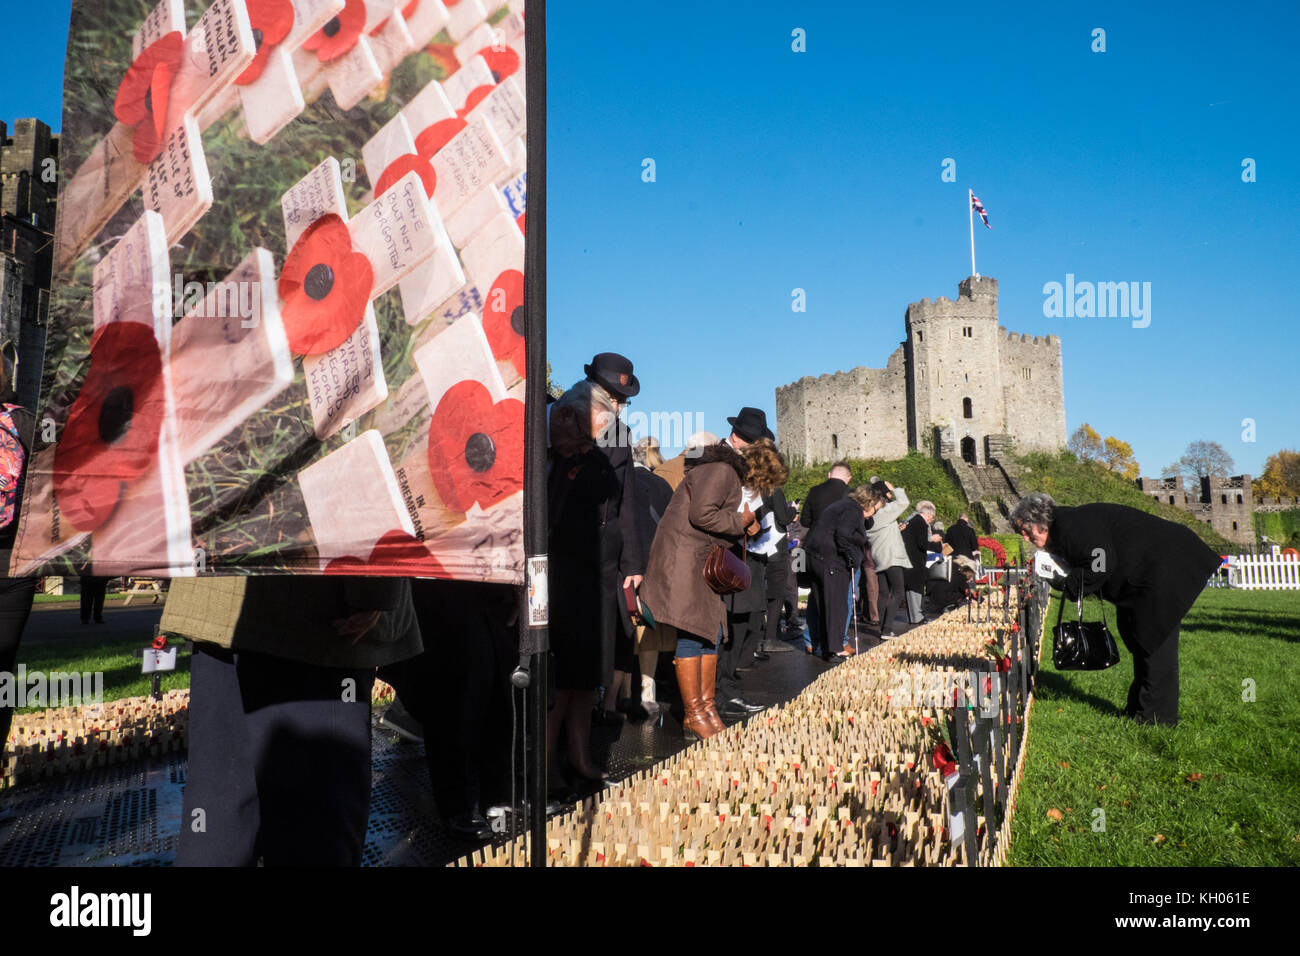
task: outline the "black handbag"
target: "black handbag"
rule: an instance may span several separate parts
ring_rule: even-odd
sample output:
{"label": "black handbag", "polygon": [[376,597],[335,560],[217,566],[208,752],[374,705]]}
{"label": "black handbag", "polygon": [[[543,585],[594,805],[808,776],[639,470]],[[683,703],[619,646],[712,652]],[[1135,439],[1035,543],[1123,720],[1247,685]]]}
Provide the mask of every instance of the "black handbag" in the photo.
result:
{"label": "black handbag", "polygon": [[1081,618],[1083,576],[1081,571],[1080,596],[1076,603],[1076,621],[1063,623],[1061,619],[1066,601],[1063,593],[1056,624],[1053,629],[1053,663],[1057,670],[1104,670],[1118,663],[1119,655],[1116,643],[1105,621],[1105,603],[1102,599],[1102,622],[1084,622]]}

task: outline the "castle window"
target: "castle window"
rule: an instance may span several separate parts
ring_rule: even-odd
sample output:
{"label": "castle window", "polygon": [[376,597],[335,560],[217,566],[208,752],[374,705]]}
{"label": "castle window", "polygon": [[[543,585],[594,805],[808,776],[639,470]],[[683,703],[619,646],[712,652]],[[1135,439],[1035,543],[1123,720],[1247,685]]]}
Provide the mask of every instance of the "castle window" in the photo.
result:
{"label": "castle window", "polygon": [[1238,524],[1235,520],[1232,524],[1232,527],[1234,531],[1238,530]]}
{"label": "castle window", "polygon": [[917,332],[917,338],[918,342],[923,341],[923,331],[919,330]]}
{"label": "castle window", "polygon": [[1221,496],[1221,503],[1226,505],[1228,503],[1228,499],[1226,494],[1222,495]]}
{"label": "castle window", "polygon": [[831,439],[832,437],[832,445],[833,449],[838,449],[838,437],[836,434],[832,434]]}
{"label": "castle window", "polygon": [[964,376],[964,382],[967,383],[969,382],[969,376],[967,372]]}
{"label": "castle window", "polygon": [[1030,367],[1022,367],[1022,376],[1025,381],[1031,381],[1031,371],[1032,371]]}
{"label": "castle window", "polygon": [[1175,499],[1173,495],[1169,495],[1169,502],[1172,506],[1175,502]]}
{"label": "castle window", "polygon": [[1241,494],[1236,495],[1236,503],[1241,504],[1243,503],[1243,498]]}
{"label": "castle window", "polygon": [[963,417],[967,419],[973,418],[973,409],[972,400],[968,397],[963,399]]}
{"label": "castle window", "polygon": [[972,338],[973,336],[973,327],[963,327],[963,337]]}

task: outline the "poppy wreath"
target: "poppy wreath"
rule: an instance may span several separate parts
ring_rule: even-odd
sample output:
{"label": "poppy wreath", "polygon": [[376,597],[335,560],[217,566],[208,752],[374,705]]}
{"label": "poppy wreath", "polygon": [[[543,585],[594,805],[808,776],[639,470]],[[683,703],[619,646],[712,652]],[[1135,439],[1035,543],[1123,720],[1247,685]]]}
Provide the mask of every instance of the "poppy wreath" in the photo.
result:
{"label": "poppy wreath", "polygon": [[366,255],[353,251],[348,227],[339,216],[331,213],[317,219],[304,231],[286,257],[277,287],[284,304],[281,313],[290,348],[296,355],[322,354],[342,344],[362,321],[373,285],[373,270]]}
{"label": "poppy wreath", "polygon": [[56,449],[54,469],[54,489],[60,511],[79,532],[92,532],[105,522],[116,507],[124,484],[142,476],[154,463],[165,410],[161,354],[152,328],[141,323],[123,320],[102,326],[92,337],[90,367],[79,394],[71,408]]}
{"label": "poppy wreath", "polygon": [[133,156],[142,166],[151,163],[161,151],[172,78],[179,72],[182,60],[184,41],[180,31],[172,31],[152,43],[132,62],[118,88],[114,104],[114,115],[122,124],[134,127]]}
{"label": "poppy wreath", "polygon": [[486,387],[478,381],[466,380],[454,385],[444,394],[432,416],[428,444],[428,463],[436,489],[446,508],[463,513],[476,503],[485,508],[509,496],[523,487],[524,407],[523,402],[508,398],[494,403]]}
{"label": "poppy wreath", "polygon": [[403,576],[416,576],[447,577],[451,576],[420,540],[402,530],[394,530],[385,533],[373,547],[367,559],[362,560],[354,556],[345,556],[331,560],[324,570],[324,574],[355,575],[395,574]]}
{"label": "poppy wreath", "polygon": [[356,44],[363,32],[366,20],[366,12],[364,0],[346,0],[346,6],[319,30],[303,42],[303,49],[315,52],[319,61],[325,64],[348,53]]}
{"label": "poppy wreath", "polygon": [[287,36],[294,23],[294,11],[290,0],[246,0],[256,53],[252,63],[235,80],[236,85],[249,85],[260,77],[272,53]]}
{"label": "poppy wreath", "polygon": [[497,276],[486,298],[483,313],[484,330],[495,358],[510,361],[519,377],[525,375],[524,302],[524,276],[519,270],[509,269]]}

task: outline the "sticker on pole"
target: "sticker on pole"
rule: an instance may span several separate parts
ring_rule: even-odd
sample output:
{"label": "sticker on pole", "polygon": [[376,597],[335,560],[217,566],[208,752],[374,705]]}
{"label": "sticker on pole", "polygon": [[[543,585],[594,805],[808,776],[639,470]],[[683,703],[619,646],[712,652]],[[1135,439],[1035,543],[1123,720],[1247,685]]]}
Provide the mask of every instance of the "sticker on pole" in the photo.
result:
{"label": "sticker on pole", "polygon": [[527,558],[526,566],[527,574],[527,604],[528,624],[529,628],[538,628],[547,626],[549,618],[548,573],[548,557],[544,555]]}

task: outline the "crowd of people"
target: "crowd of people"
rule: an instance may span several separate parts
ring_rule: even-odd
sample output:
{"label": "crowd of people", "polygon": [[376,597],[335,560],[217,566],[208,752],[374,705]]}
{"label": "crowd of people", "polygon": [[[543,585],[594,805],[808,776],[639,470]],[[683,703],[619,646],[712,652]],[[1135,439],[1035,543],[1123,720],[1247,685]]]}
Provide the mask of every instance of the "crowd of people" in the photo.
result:
{"label": "crowd of people", "polygon": [[[658,714],[680,698],[680,726],[689,739],[706,739],[762,707],[746,689],[746,676],[792,636],[830,666],[861,651],[861,636],[885,641],[965,601],[980,566],[979,538],[964,513],[945,530],[930,500],[911,502],[906,490],[876,476],[855,486],[849,463],[838,461],[801,502],[785,499],[789,468],[761,409],[746,406],[730,419],[728,435],[694,434],[681,454],[666,461],[653,437],[634,442],[620,415],[641,388],[629,359],[603,352],[584,368],[585,377],[548,405],[549,623],[551,668],[547,737],[550,796],[558,806],[605,779],[591,748],[593,724],[612,726]],[[522,725],[511,677],[520,663],[518,591],[510,585],[404,578],[244,576],[173,580],[159,629],[194,642],[189,709],[189,753],[178,863],[184,865],[358,864],[362,858],[371,785],[371,694],[377,675],[399,694],[380,722],[423,745],[435,803],[451,833],[470,840],[490,837],[490,816],[519,792],[516,740]],[[1159,560],[1137,548],[1115,553],[1109,572],[1084,571],[1076,582],[1055,581],[1070,596],[1099,591],[1118,605],[1120,633],[1136,660],[1128,713],[1141,721],[1177,722],[1177,626],[1211,568],[1207,548],[1187,530],[1116,505],[1056,508],[1049,497],[1030,495],[1011,518],[1026,540],[1083,568],[1103,529],[1103,549],[1131,536],[1180,548],[1179,564],[1157,581],[1146,568]],[[18,457],[0,499],[0,546],[12,546],[31,416],[0,401],[0,456]],[[0,579],[0,671],[11,670],[31,603],[35,579]],[[102,618],[102,590],[92,581],[82,619]],[[12,711],[0,708],[0,734],[7,733]],[[809,590],[805,628],[797,595]],[[676,696],[658,682],[671,674]]]}

